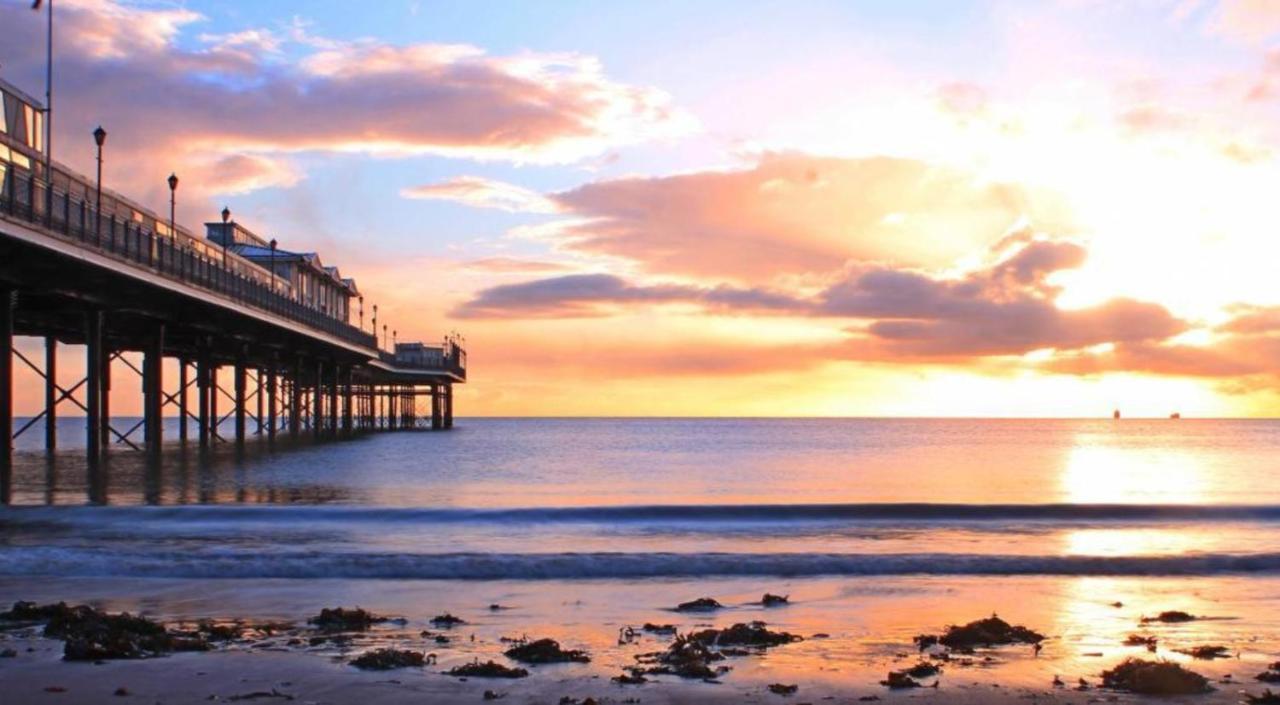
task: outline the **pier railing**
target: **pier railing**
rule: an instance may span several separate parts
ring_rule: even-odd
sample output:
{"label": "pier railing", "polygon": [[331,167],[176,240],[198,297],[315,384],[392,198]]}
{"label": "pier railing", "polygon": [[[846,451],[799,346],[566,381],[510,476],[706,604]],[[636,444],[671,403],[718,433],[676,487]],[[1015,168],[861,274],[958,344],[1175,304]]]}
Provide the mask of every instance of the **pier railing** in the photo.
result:
{"label": "pier railing", "polygon": [[104,193],[102,213],[96,210],[96,187],[68,170],[56,169],[51,190],[48,182],[29,171],[0,163],[0,215],[31,224],[77,246],[108,255],[123,263],[221,296],[366,348],[376,348],[376,336],[291,298],[288,288],[273,282],[270,273],[232,253],[227,253],[179,228],[172,229],[151,213],[112,194]]}
{"label": "pier railing", "polygon": [[453,374],[462,379],[466,379],[466,354],[462,347],[451,342],[442,347],[426,346],[413,355],[406,355],[380,350],[379,357],[384,363],[403,369],[430,371],[441,371]]}

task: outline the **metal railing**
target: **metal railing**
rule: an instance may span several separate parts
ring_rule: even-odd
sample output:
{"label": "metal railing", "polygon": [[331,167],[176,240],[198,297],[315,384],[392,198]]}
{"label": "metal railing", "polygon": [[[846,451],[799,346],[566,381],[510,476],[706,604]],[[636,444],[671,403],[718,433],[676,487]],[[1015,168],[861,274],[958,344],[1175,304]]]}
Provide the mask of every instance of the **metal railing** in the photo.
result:
{"label": "metal railing", "polygon": [[[269,273],[232,253],[210,252],[209,245],[180,229],[171,235],[156,234],[156,216],[113,195],[109,211],[105,192],[102,213],[95,211],[95,188],[84,179],[60,168],[55,174],[54,188],[31,172],[0,161],[0,214],[38,227],[80,247],[111,256],[118,261],[212,293],[336,337],[350,343],[376,349],[375,336],[272,289]],[[118,213],[121,204],[127,205],[129,216]]]}

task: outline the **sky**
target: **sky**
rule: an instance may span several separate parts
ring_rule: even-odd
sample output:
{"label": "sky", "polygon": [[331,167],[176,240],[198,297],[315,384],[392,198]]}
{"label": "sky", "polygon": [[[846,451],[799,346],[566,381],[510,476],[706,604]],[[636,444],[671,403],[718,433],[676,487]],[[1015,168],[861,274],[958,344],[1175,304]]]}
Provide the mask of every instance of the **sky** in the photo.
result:
{"label": "sky", "polygon": [[[178,220],[196,230],[227,204],[237,221],[293,250],[313,250],[351,276],[401,340],[436,340],[456,330],[468,341],[469,379],[456,404],[461,415],[955,416],[1104,416],[1117,407],[1128,415],[1275,416],[1280,352],[1280,159],[1280,0],[1123,0],[827,2],[251,2],[56,0],[54,158],[88,174],[93,167],[93,127],[108,129],[104,181],[117,190],[163,210],[170,171],[181,176]],[[27,0],[0,0],[0,77],[43,95],[44,21]],[[18,403],[37,406],[34,382]]]}

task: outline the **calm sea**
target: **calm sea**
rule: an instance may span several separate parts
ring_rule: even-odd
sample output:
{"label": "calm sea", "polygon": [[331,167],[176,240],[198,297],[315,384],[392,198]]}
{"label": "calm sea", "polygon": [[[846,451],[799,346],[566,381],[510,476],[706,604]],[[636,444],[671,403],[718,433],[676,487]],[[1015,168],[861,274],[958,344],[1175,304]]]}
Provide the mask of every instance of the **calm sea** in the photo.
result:
{"label": "calm sea", "polygon": [[[0,576],[108,576],[173,578],[556,579],[735,576],[946,575],[1270,575],[1280,570],[1280,422],[1211,420],[465,420],[451,433],[396,433],[275,453],[257,447],[240,457],[224,449],[209,459],[174,450],[155,468],[131,453],[116,452],[103,472],[90,476],[72,449],[49,460],[26,440],[13,479],[10,507],[0,508]],[[76,420],[63,420],[72,444]]]}

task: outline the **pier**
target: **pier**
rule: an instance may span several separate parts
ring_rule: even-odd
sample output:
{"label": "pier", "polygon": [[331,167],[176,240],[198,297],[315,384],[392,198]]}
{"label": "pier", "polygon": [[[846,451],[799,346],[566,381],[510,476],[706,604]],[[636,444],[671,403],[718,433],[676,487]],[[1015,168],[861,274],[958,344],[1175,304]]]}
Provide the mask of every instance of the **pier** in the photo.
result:
{"label": "pier", "polygon": [[[286,250],[237,223],[228,208],[206,223],[203,235],[193,234],[175,223],[173,199],[167,219],[101,186],[101,149],[106,133],[96,134],[100,170],[96,180],[45,159],[39,103],[0,79],[0,320],[0,473],[7,477],[13,461],[13,440],[25,433],[43,433],[47,451],[58,449],[57,418],[64,411],[85,415],[87,460],[93,468],[109,447],[158,457],[166,442],[197,444],[202,451],[223,443],[243,446],[249,437],[336,440],[378,431],[450,429],[453,425],[453,385],[466,382],[466,354],[459,336],[446,336],[439,345],[390,342],[374,308],[370,330],[365,327],[364,300],[355,283],[314,253]],[[125,428],[111,416],[111,370],[131,369],[140,381],[142,420]],[[15,426],[13,373],[18,366],[30,368],[44,381],[43,411]],[[14,344],[16,335],[43,340],[43,355],[25,355]],[[83,370],[78,383],[63,387],[56,371],[70,363]],[[59,350],[64,345],[84,346],[83,360],[67,361]],[[163,418],[178,416],[177,439],[165,439]],[[169,179],[171,194],[177,194],[178,176]]]}

